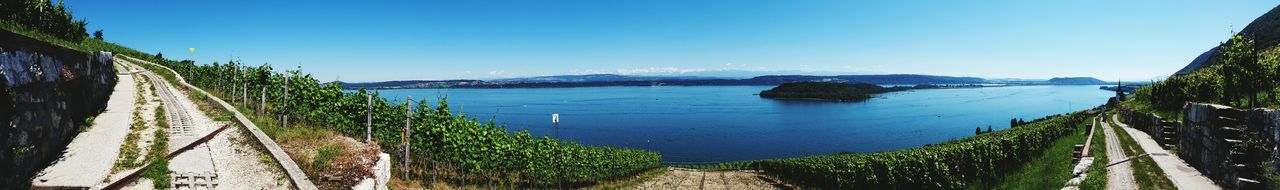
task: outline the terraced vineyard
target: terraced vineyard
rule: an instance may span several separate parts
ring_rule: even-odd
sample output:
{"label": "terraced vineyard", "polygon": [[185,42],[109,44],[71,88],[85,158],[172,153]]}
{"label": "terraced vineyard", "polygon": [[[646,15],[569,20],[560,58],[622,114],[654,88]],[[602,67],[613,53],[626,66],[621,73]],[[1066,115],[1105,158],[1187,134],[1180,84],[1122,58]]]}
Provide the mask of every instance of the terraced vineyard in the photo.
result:
{"label": "terraced vineyard", "polygon": [[1089,115],[1084,112],[1078,112],[1069,115],[1053,116],[1018,127],[924,147],[904,150],[867,154],[844,154],[756,161],[748,166],[765,171],[768,174],[801,186],[829,189],[960,189],[993,185],[1004,174],[1020,167],[1030,159],[1041,154],[1058,138],[1072,134],[1079,123],[1085,122]]}

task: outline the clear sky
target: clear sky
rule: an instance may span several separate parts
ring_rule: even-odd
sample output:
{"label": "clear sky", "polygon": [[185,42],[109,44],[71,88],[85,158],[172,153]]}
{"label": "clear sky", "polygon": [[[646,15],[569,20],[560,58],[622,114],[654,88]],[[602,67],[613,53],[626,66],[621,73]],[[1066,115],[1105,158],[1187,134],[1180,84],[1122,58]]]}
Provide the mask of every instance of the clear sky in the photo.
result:
{"label": "clear sky", "polygon": [[[299,66],[321,80],[366,81],[421,79],[495,78],[568,74],[611,73],[649,75],[722,70],[773,71],[808,71],[846,73],[905,73],[998,78],[1047,78],[1057,76],[1089,76],[1109,80],[1146,80],[1169,75],[1196,57],[1278,4],[1272,0],[1228,1],[981,1],[725,0],[546,0],[354,1],[226,0],[132,1],[69,0],[65,1],[77,17],[88,19],[90,30],[104,29],[106,39],[148,52],[162,52],[171,58],[192,58],[202,63],[238,59],[251,64],[269,63],[279,68]],[[186,52],[191,46],[197,49],[193,56]]]}

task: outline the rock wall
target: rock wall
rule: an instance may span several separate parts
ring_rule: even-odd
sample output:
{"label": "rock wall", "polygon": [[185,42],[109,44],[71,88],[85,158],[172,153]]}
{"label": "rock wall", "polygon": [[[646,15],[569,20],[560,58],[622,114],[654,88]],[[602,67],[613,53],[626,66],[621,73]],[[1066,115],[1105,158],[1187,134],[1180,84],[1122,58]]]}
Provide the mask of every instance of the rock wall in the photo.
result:
{"label": "rock wall", "polygon": [[1181,122],[1167,120],[1153,114],[1121,109],[1117,112],[1121,115],[1122,122],[1149,135],[1159,143],[1162,147],[1167,149],[1168,147],[1179,144],[1177,130],[1182,124]]}
{"label": "rock wall", "polygon": [[1178,130],[1179,137],[1178,150],[1179,157],[1224,188],[1233,189],[1277,189],[1275,184],[1271,184],[1264,178],[1277,175],[1278,166],[1274,162],[1278,159],[1276,142],[1280,140],[1280,111],[1268,109],[1251,109],[1243,110],[1220,105],[1197,103],[1188,103],[1183,110],[1185,115],[1182,126]]}
{"label": "rock wall", "polygon": [[0,159],[0,189],[24,189],[36,173],[54,162],[82,127],[87,127],[86,119],[102,111],[116,81],[111,52],[101,52],[90,54],[43,42],[0,29],[0,126]]}

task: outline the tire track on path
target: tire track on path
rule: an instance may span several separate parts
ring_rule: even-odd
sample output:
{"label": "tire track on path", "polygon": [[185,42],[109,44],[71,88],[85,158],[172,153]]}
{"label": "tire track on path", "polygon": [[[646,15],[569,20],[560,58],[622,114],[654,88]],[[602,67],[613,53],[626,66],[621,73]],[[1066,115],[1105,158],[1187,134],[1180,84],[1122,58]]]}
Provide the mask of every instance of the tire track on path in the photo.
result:
{"label": "tire track on path", "polygon": [[[1136,182],[1134,180],[1132,168],[1127,160],[1116,163],[1110,164],[1107,168],[1107,177],[1108,177],[1106,189],[1121,190],[1137,190]],[[1122,147],[1115,131],[1105,120],[1094,120],[1100,122],[1101,127],[1102,125],[1106,143],[1106,153],[1108,158],[1128,158]]]}

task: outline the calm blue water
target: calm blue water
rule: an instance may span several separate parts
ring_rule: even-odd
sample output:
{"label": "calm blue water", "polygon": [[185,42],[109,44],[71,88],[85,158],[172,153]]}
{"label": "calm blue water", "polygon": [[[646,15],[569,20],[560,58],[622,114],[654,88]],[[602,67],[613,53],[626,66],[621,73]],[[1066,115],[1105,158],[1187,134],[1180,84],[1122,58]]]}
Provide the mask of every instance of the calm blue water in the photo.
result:
{"label": "calm blue water", "polygon": [[447,94],[451,108],[487,120],[492,117],[512,130],[527,130],[536,135],[554,135],[551,114],[560,113],[560,134],[562,138],[586,144],[636,148],[659,151],[667,162],[729,161],[828,154],[842,152],[874,152],[915,147],[973,135],[975,127],[993,126],[996,130],[1008,128],[1009,119],[1021,117],[1027,120],[1084,109],[1103,104],[1113,93],[1090,86],[1025,86],[921,90],[887,93],[865,102],[851,103],[763,99],[753,95],[772,86],[616,87],[518,89],[413,89],[379,90],[382,96],[401,103],[408,95],[418,100],[426,98],[434,104],[438,94]]}

